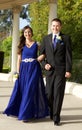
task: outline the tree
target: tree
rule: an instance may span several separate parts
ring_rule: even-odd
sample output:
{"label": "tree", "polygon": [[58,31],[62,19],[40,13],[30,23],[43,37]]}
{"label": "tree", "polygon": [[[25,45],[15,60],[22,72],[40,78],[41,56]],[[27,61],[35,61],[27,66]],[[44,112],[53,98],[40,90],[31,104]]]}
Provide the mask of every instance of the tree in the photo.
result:
{"label": "tree", "polygon": [[82,25],[82,4],[81,0],[75,1],[77,0],[69,0],[71,1],[67,0],[59,0],[58,3],[58,17],[62,20],[63,24],[63,32],[67,33],[67,34],[71,35],[72,40],[73,56],[75,58],[81,58],[82,56],[82,27],[81,29]]}
{"label": "tree", "polygon": [[58,17],[62,20],[63,24],[63,32],[67,33],[67,34],[71,35],[72,42],[73,56],[73,60],[72,75],[71,79],[68,79],[73,82],[77,82],[82,83],[82,66],[81,68],[82,64],[82,0],[77,0],[79,1],[73,0],[59,0],[58,3]]}
{"label": "tree", "polygon": [[2,41],[0,48],[2,52],[3,50],[4,53],[4,66],[6,67],[10,67],[11,53],[12,39],[11,35],[10,37],[8,37]]}
{"label": "tree", "polygon": [[10,54],[12,43],[12,37],[8,37],[2,41],[1,50],[4,51],[6,56],[10,56]]}
{"label": "tree", "polygon": [[11,28],[12,20],[12,14],[11,10],[0,10],[0,31],[4,31],[5,29],[8,30],[9,30],[10,26]]}
{"label": "tree", "polygon": [[31,23],[30,23],[33,29],[34,34],[34,38],[35,40],[40,42],[43,36],[47,34],[48,28],[48,20],[49,10],[49,6],[48,1],[44,0],[42,0],[38,2],[34,2],[33,4],[30,4],[29,9],[29,14],[31,21]]}
{"label": "tree", "polygon": [[[10,31],[12,31],[12,24],[13,18],[13,14],[11,9],[6,10],[8,9],[4,10],[0,10],[0,41],[2,41],[2,40],[10,35]],[[22,11],[20,13],[20,17],[27,20],[28,21],[29,21],[28,12],[27,14],[28,6],[30,5],[27,5],[22,7]],[[5,35],[2,35],[3,34]]]}

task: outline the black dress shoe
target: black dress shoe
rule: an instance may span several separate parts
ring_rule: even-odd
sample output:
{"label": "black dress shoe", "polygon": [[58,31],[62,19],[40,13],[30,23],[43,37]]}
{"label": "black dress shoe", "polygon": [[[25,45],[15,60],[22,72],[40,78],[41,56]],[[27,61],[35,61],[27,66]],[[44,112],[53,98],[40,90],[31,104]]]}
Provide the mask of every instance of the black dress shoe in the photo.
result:
{"label": "black dress shoe", "polygon": [[55,125],[59,126],[60,124],[60,116],[55,116],[54,119],[54,125]]}
{"label": "black dress shoe", "polygon": [[23,120],[24,123],[27,123],[29,121],[27,120]]}
{"label": "black dress shoe", "polygon": [[59,126],[60,125],[60,121],[54,121],[54,125]]}

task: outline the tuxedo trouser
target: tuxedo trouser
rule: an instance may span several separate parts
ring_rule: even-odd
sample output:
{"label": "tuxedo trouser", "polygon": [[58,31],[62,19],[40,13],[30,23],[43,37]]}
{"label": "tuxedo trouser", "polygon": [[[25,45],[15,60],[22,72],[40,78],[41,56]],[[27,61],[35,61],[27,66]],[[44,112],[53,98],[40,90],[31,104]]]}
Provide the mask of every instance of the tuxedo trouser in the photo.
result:
{"label": "tuxedo trouser", "polygon": [[64,95],[66,80],[64,73],[63,75],[59,74],[61,75],[58,75],[54,73],[55,74],[46,77],[46,92],[47,96],[50,109],[50,113],[52,113],[54,117],[56,115],[60,116],[60,114],[62,106]]}

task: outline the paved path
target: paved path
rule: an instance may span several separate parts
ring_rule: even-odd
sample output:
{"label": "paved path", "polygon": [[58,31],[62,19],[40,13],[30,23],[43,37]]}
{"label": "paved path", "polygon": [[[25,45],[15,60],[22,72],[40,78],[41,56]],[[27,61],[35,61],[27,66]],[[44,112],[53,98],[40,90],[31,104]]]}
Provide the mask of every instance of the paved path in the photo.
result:
{"label": "paved path", "polygon": [[2,113],[6,106],[10,97],[11,92],[13,88],[13,83],[11,82],[6,82],[8,81],[1,82],[0,80],[0,130],[82,130],[82,98],[79,98],[73,95],[69,94],[70,93],[65,94],[63,105],[62,111],[61,114],[61,126],[54,126],[53,121],[50,120],[49,117],[48,117],[44,119],[34,120],[33,122],[33,120],[27,123],[23,123],[22,121],[19,121],[15,118],[11,117],[7,117],[7,116],[2,114]]}

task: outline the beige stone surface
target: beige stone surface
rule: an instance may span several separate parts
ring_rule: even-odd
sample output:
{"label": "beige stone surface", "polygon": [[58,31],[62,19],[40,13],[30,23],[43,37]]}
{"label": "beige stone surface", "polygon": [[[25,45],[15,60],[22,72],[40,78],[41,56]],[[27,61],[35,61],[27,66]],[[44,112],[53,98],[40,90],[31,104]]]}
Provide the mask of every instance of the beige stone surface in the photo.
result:
{"label": "beige stone surface", "polygon": [[29,122],[25,123],[21,121],[20,122],[17,118],[9,117],[3,114],[2,113],[6,107],[10,97],[13,87],[13,82],[4,81],[0,81],[0,130],[82,130],[82,99],[75,96],[69,93],[66,93],[64,98],[63,107],[61,113],[61,126],[54,126],[53,120],[52,122],[49,118],[50,117],[48,117],[44,119],[34,120],[30,120]]}

